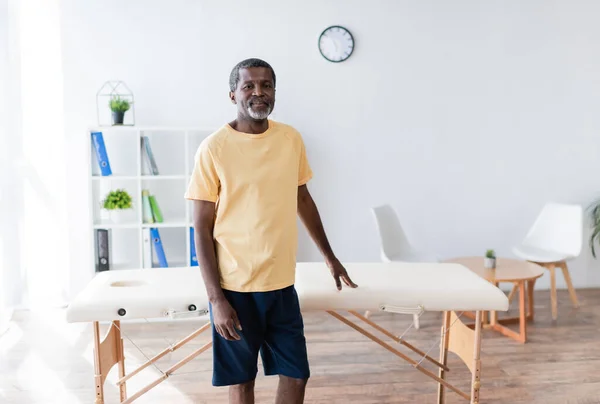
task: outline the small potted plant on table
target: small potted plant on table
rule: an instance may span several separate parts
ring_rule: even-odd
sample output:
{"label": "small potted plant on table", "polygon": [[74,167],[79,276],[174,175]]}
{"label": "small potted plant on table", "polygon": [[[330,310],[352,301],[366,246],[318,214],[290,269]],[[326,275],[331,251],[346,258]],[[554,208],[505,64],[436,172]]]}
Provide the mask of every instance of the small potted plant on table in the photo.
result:
{"label": "small potted plant on table", "polygon": [[130,110],[130,101],[123,99],[119,96],[115,96],[110,99],[109,105],[112,112],[113,121],[113,125],[122,125],[124,121],[124,116],[126,111]]}
{"label": "small potted plant on table", "polygon": [[103,208],[109,213],[110,220],[115,223],[124,223],[126,214],[132,211],[132,198],[125,189],[117,189],[109,192],[102,203]]}
{"label": "small potted plant on table", "polygon": [[484,267],[487,269],[495,269],[496,267],[496,258],[495,251],[492,249],[488,249],[486,252],[484,259]]}

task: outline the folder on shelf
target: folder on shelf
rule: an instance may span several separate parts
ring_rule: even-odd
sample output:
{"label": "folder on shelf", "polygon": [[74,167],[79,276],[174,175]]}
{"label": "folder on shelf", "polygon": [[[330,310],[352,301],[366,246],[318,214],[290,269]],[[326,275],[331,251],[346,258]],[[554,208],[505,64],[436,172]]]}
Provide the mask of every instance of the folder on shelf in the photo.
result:
{"label": "folder on shelf", "polygon": [[151,148],[149,138],[146,136],[142,136],[141,141],[142,147],[142,151],[144,155],[147,166],[150,174],[155,175],[159,175],[159,171]]}
{"label": "folder on shelf", "polygon": [[107,229],[96,229],[95,233],[96,253],[96,272],[101,272],[110,270],[110,231]]}
{"label": "folder on shelf", "polygon": [[150,233],[152,238],[152,242],[157,259],[160,267],[168,267],[168,265],[166,257],[160,236],[160,234],[157,228],[150,228]]}
{"label": "folder on shelf", "polygon": [[154,221],[158,223],[162,223],[163,222],[163,218],[162,213],[159,207],[155,196],[153,195],[148,195],[149,203],[151,208],[152,214]]}
{"label": "folder on shelf", "polygon": [[143,255],[142,259],[144,260],[142,264],[143,268],[153,268],[152,251],[153,251],[152,246],[152,240],[149,228],[143,228],[142,231]]}
{"label": "folder on shelf", "polygon": [[142,218],[144,223],[154,223],[154,218],[150,202],[150,195],[149,191],[144,189],[143,191],[142,189]]}
{"label": "folder on shelf", "polygon": [[194,232],[194,228],[190,227],[189,231],[190,237],[190,266],[198,266],[198,261],[196,251],[195,241]]}
{"label": "folder on shelf", "polygon": [[96,157],[99,165],[102,176],[108,176],[112,175],[112,172],[102,132],[92,132],[91,134],[93,146],[95,150]]}

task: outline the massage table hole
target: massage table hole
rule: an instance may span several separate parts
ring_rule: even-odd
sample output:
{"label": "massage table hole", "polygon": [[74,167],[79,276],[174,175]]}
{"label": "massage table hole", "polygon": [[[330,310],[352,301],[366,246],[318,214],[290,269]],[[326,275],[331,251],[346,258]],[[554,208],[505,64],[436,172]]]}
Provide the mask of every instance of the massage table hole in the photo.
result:
{"label": "massage table hole", "polygon": [[142,286],[146,284],[147,283],[142,281],[136,280],[132,280],[130,281],[119,281],[113,282],[109,285],[112,287],[135,287]]}

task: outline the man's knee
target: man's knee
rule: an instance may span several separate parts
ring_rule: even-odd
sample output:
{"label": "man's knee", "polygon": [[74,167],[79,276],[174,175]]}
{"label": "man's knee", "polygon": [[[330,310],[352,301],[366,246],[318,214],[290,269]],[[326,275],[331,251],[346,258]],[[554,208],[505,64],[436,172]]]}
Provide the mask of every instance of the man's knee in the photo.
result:
{"label": "man's knee", "polygon": [[287,377],[289,376],[280,375],[279,377],[281,382],[285,383],[289,386],[293,388],[302,389],[306,387],[308,380],[308,379],[297,378]]}
{"label": "man's knee", "polygon": [[230,386],[230,389],[234,390],[241,393],[245,393],[251,391],[253,391],[255,383],[255,379],[247,382]]}

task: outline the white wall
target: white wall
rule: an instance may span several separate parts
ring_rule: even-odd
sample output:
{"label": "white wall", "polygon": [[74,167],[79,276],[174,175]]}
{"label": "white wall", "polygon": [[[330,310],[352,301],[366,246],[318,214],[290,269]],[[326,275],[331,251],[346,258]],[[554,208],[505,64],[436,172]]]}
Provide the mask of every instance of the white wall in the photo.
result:
{"label": "white wall", "polygon": [[[89,241],[86,186],[86,126],[96,123],[95,93],[106,79],[123,79],[135,93],[137,124],[217,126],[233,118],[235,112],[226,95],[230,67],[243,58],[256,56],[271,62],[278,76],[276,118],[296,126],[303,133],[316,177],[310,186],[321,212],[330,240],[341,259],[347,261],[378,260],[378,240],[369,207],[383,203],[394,204],[414,242],[445,257],[481,253],[492,247],[500,254],[511,256],[510,247],[522,237],[544,202],[551,200],[587,204],[600,195],[595,175],[600,169],[597,140],[600,129],[600,25],[597,21],[600,3],[577,1],[482,2],[478,1],[365,1],[355,0],[285,2],[263,0],[235,2],[133,0],[125,3],[117,0],[89,1],[63,0],[62,11],[65,112],[69,155],[69,199],[76,202],[70,212],[71,288],[78,291],[90,270]],[[356,38],[356,51],[349,61],[341,64],[328,63],[317,53],[317,37],[324,28],[335,23],[347,26]],[[571,265],[574,283],[579,287],[600,286],[600,264],[590,258],[586,243],[583,256]],[[317,251],[302,234],[300,260],[320,259]],[[548,286],[547,275],[537,286]]]}

